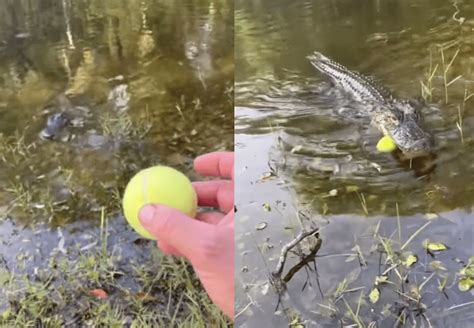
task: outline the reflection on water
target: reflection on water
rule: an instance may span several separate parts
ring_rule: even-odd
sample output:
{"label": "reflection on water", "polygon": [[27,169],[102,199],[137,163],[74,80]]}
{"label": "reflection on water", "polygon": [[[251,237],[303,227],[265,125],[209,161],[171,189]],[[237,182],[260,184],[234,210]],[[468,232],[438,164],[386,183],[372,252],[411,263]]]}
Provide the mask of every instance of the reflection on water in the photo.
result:
{"label": "reflection on water", "polygon": [[[388,304],[397,304],[399,295],[383,289],[381,301],[374,305],[360,305],[361,290],[365,302],[378,274],[384,270],[379,264],[378,243],[385,238],[397,240],[399,247],[430,219],[435,219],[410,241],[411,251],[423,257],[422,240],[429,239],[440,240],[452,247],[448,253],[426,259],[407,274],[411,284],[421,283],[431,272],[428,264],[433,260],[441,261],[449,273],[449,300],[440,294],[434,281],[426,283],[422,303],[428,306],[425,313],[433,324],[449,327],[454,325],[452,307],[472,300],[472,294],[460,292],[455,285],[459,262],[453,258],[465,260],[474,253],[472,215],[474,188],[470,182],[474,177],[474,114],[470,95],[474,90],[474,63],[472,59],[474,19],[474,7],[463,3],[458,13],[450,2],[421,0],[408,3],[400,1],[354,3],[350,1],[303,1],[296,3],[287,1],[239,2],[236,9],[236,146],[239,153],[236,166],[238,217],[236,239],[239,266],[247,269],[237,271],[238,319],[243,326],[252,327],[266,321],[274,312],[278,300],[266,280],[275,267],[280,250],[303,227],[321,226],[322,246],[316,258],[317,273],[309,267],[295,275],[271,321],[273,325],[284,325],[298,317],[310,326],[357,323],[352,316],[347,315],[348,307],[358,308],[365,325],[375,321],[382,326],[393,326],[398,316],[410,307],[390,308]],[[377,153],[375,146],[380,137],[361,108],[333,89],[322,76],[315,71],[305,58],[314,51],[319,51],[352,69],[373,76],[400,97],[425,97],[429,104],[423,111],[425,128],[436,137],[436,149],[433,155],[412,161],[406,159],[399,153]],[[352,291],[339,297],[333,297],[344,278]],[[468,321],[470,308],[462,308],[463,313],[456,313],[458,324]],[[360,254],[369,263],[362,267],[350,256]],[[255,229],[260,222],[268,224],[264,230]],[[298,264],[298,258],[293,256],[288,266]]]}
{"label": "reflection on water", "polygon": [[[198,179],[191,171],[192,159],[201,153],[233,148],[233,3],[229,1],[184,0],[78,1],[66,0],[17,1],[0,1],[0,326],[61,326],[74,327],[97,326],[187,326],[204,322],[220,326],[226,325],[228,319],[214,307],[186,262],[165,256],[157,250],[155,242],[143,240],[125,221],[121,212],[121,197],[126,183],[133,174],[144,167],[159,164],[170,165],[187,173],[192,180]],[[100,302],[95,298],[97,290],[102,292]]]}
{"label": "reflection on water", "polygon": [[[166,1],[90,2],[64,0],[28,3],[11,1],[0,4],[0,130],[2,157],[0,164],[0,207],[17,218],[51,220],[57,223],[89,217],[103,205],[116,211],[121,189],[132,173],[147,165],[162,162],[188,171],[192,157],[207,151],[232,147],[233,116],[232,107],[233,77],[232,3],[228,1],[187,1],[178,3]],[[64,129],[50,119],[57,113],[66,113],[68,117]],[[46,138],[39,138],[40,131],[47,131]]]}
{"label": "reflection on water", "polygon": [[[466,150],[472,147],[473,135],[469,128],[464,129],[464,145],[460,142],[458,131],[455,124],[445,124],[451,119],[437,108],[428,108],[425,123],[435,136],[437,143],[436,154],[411,160],[403,158],[401,153],[386,154],[378,153],[375,146],[381,134],[370,125],[370,119],[357,104],[351,104],[349,98],[337,99],[334,92],[327,94],[321,91],[314,81],[288,81],[281,83],[269,80],[274,90],[269,90],[265,96],[258,96],[251,100],[243,100],[246,106],[238,108],[243,114],[239,119],[238,131],[247,134],[261,133],[271,129],[278,131],[279,139],[270,152],[270,159],[285,175],[289,175],[298,194],[304,197],[324,197],[331,189],[337,189],[340,193],[338,198],[331,198],[324,201],[329,207],[329,213],[350,213],[361,206],[353,191],[362,191],[371,197],[370,202],[372,213],[387,213],[387,209],[392,207],[392,215],[395,203],[399,203],[400,210],[405,214],[448,210],[459,207],[470,208],[474,195],[472,185],[461,182],[469,176],[474,176],[472,152]],[[406,202],[406,192],[411,194],[410,202]],[[237,96],[241,90],[237,89]]]}

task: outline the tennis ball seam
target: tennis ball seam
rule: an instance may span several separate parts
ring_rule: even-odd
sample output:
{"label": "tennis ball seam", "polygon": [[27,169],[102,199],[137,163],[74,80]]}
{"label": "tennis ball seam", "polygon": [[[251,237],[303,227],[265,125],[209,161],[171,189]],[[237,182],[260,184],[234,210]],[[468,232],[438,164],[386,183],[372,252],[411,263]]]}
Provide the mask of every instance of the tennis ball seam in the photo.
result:
{"label": "tennis ball seam", "polygon": [[[140,234],[146,238],[155,239],[152,235],[147,232],[143,227],[139,221],[138,214],[142,207],[148,204],[160,204],[172,207],[185,214],[194,217],[198,208],[196,192],[189,178],[181,172],[171,167],[161,165],[157,165],[140,171],[132,177],[126,187],[123,198],[123,205],[125,217],[128,223]],[[185,203],[179,204],[180,197]],[[161,186],[162,181],[165,185]],[[149,193],[156,193],[153,195]]]}

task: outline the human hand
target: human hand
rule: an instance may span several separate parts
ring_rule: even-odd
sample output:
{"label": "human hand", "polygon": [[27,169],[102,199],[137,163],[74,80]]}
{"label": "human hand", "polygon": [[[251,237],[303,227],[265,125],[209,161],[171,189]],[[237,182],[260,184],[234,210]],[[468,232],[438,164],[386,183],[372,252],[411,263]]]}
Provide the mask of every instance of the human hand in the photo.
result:
{"label": "human hand", "polygon": [[141,225],[157,238],[158,247],[166,254],[185,257],[191,262],[196,273],[212,301],[226,314],[232,319],[234,318],[234,185],[233,180],[234,154],[230,152],[214,152],[197,157],[194,162],[194,168],[196,172],[204,176],[219,177],[223,179],[192,183],[198,196],[198,205],[215,208],[215,211],[200,213],[193,219],[174,209],[161,205],[147,205],[142,208],[139,214]]}

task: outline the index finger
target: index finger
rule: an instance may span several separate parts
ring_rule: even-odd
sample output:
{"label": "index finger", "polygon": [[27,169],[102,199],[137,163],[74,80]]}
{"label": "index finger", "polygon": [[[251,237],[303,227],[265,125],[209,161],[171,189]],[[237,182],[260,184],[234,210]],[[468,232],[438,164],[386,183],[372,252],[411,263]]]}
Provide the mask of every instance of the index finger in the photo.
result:
{"label": "index finger", "polygon": [[234,166],[234,152],[213,152],[204,155],[198,156],[194,161],[194,168],[196,172],[204,176],[222,177],[226,178],[233,179],[234,174],[233,170]]}

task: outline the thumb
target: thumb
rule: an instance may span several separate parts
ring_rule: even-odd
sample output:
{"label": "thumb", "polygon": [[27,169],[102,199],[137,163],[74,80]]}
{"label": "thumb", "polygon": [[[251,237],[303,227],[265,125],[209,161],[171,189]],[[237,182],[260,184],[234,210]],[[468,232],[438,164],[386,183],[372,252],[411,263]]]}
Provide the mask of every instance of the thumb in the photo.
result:
{"label": "thumb", "polygon": [[178,210],[162,205],[146,205],[139,211],[139,218],[142,225],[146,230],[160,241],[162,241],[171,246],[188,259],[192,260],[198,249],[209,233],[210,224],[189,217]]}

